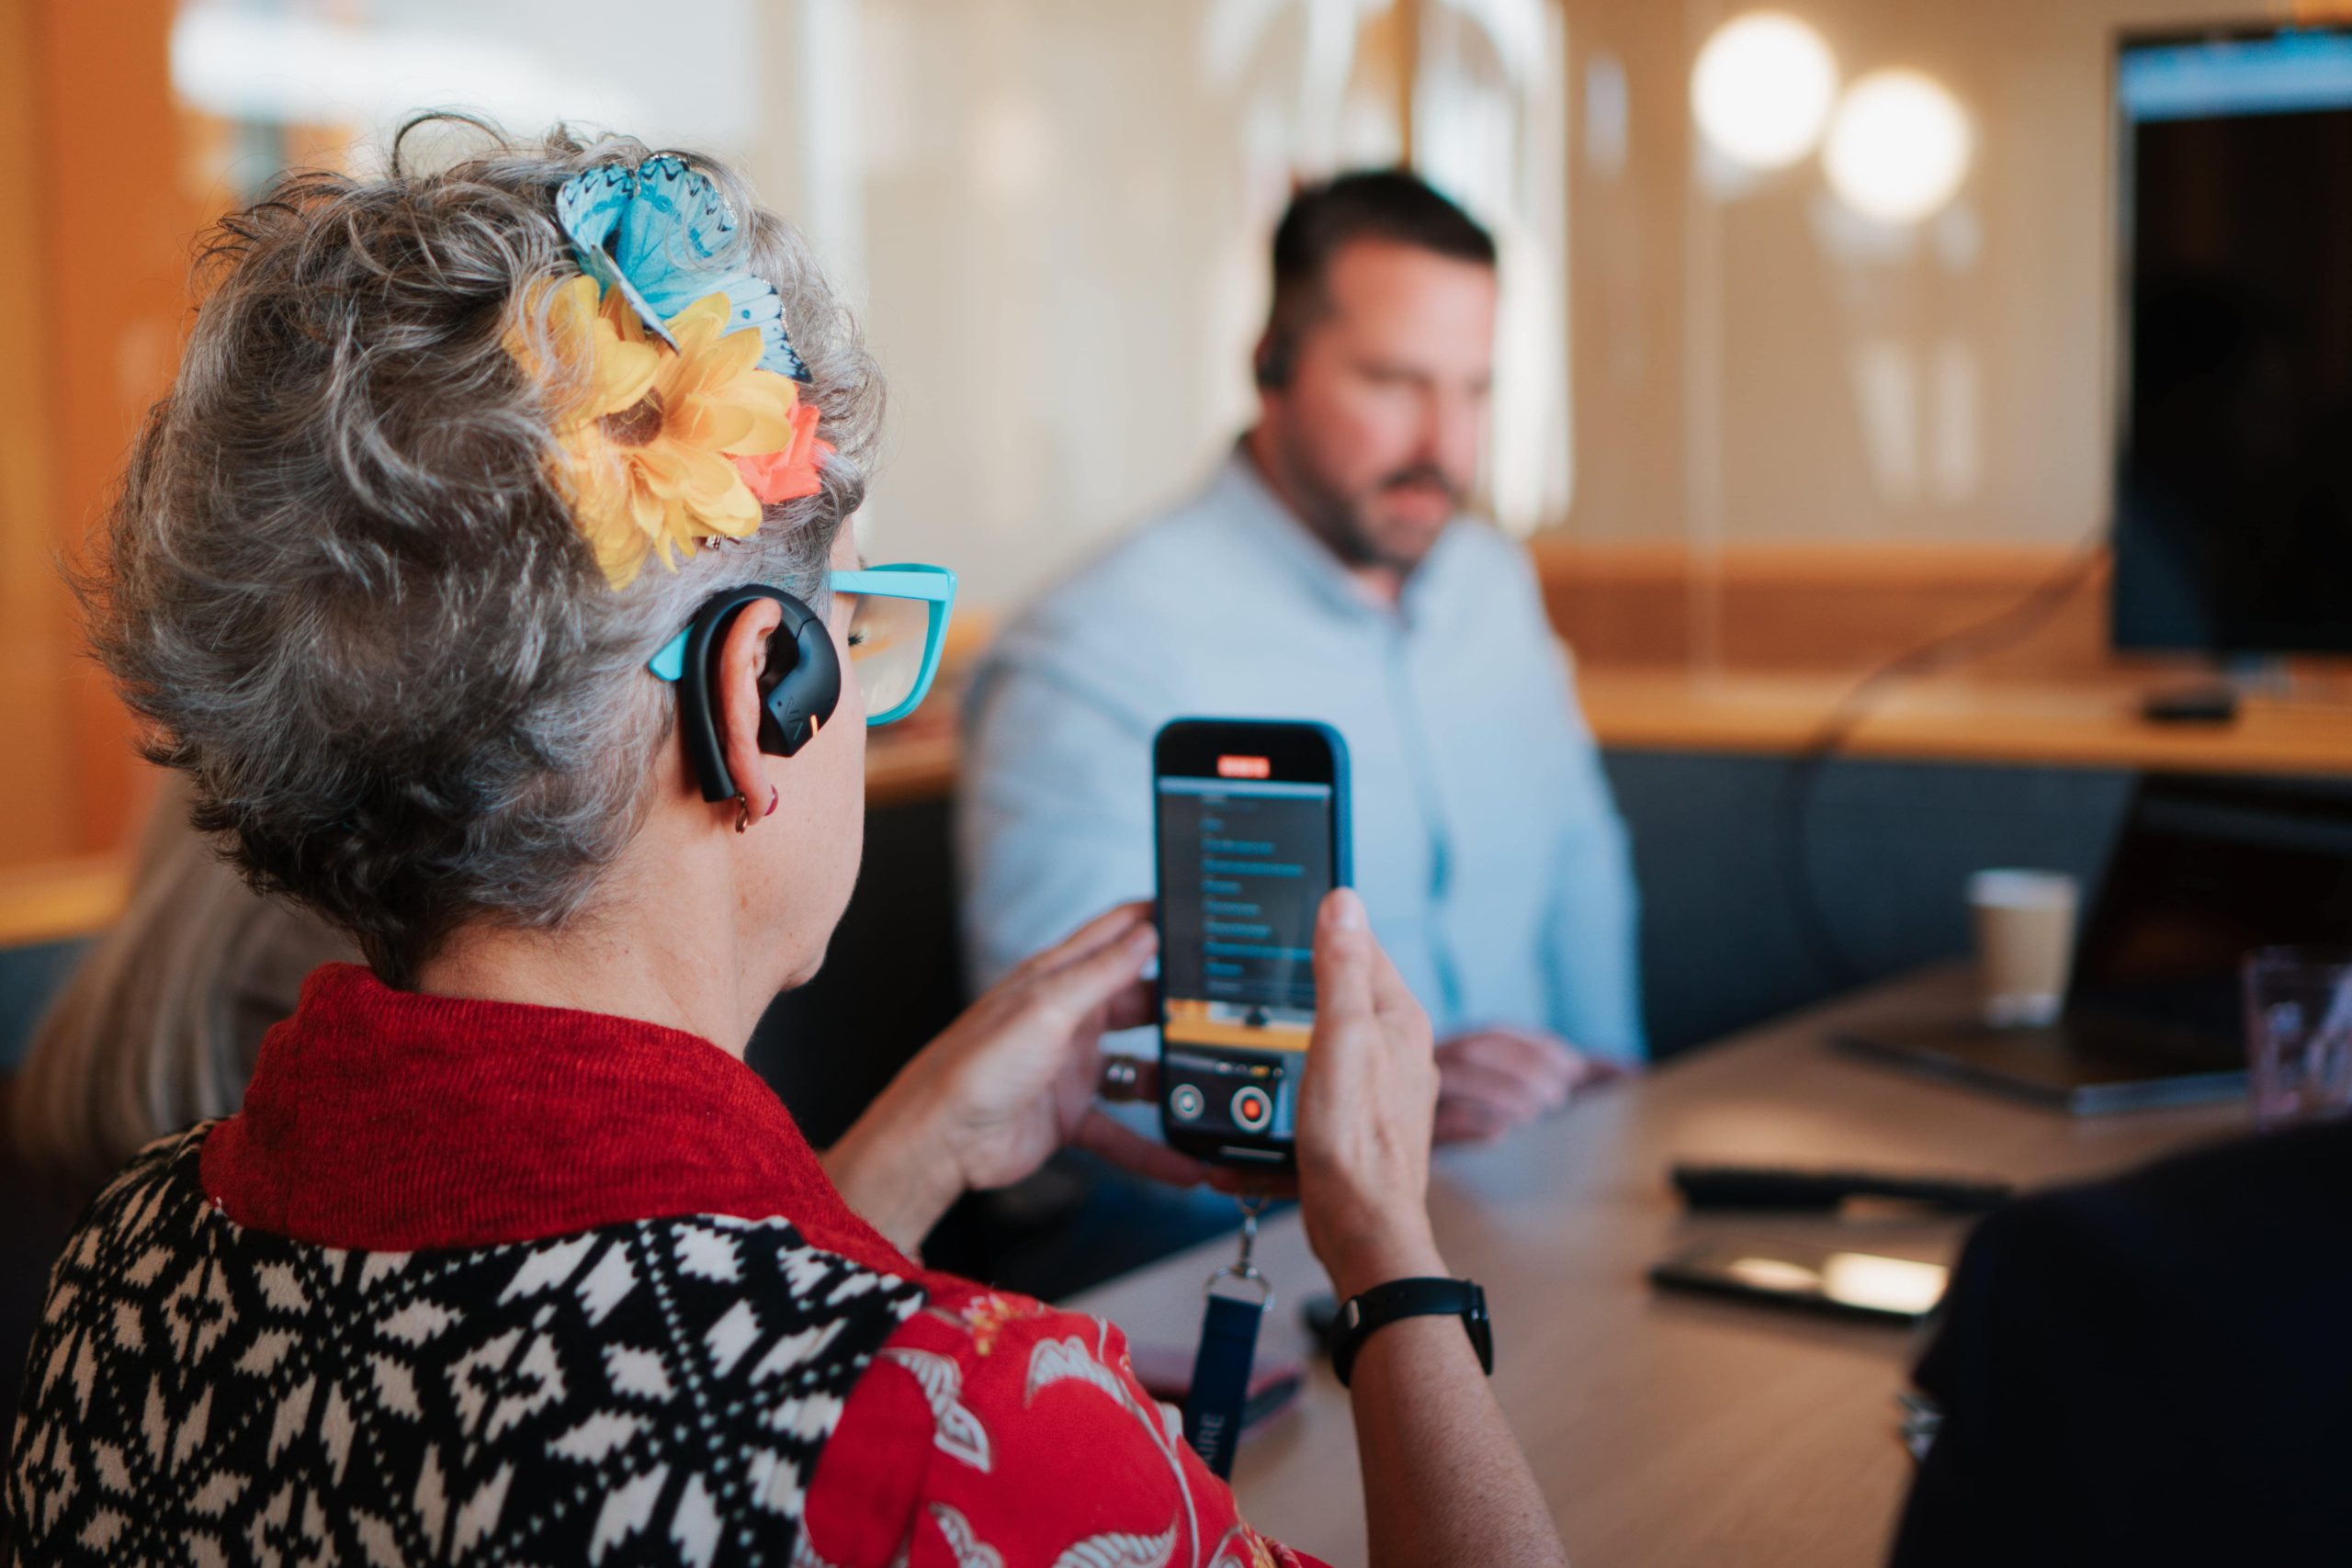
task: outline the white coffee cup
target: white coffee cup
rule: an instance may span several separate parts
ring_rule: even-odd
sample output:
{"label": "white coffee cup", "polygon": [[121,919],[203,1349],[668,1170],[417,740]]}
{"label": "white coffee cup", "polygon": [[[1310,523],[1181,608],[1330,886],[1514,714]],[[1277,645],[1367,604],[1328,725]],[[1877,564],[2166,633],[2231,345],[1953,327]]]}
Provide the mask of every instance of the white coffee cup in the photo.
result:
{"label": "white coffee cup", "polygon": [[1977,942],[1984,1022],[1995,1027],[2042,1026],[2055,1021],[2061,1010],[2071,964],[2078,896],[2076,879],[2064,874],[2018,869],[1989,869],[1971,875],[1966,887]]}

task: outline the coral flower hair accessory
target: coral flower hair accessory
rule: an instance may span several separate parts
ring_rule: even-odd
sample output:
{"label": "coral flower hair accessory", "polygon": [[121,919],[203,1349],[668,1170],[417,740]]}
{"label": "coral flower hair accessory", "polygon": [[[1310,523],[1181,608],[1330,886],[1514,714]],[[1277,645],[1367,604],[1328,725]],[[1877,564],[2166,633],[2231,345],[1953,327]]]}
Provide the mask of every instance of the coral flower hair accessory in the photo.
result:
{"label": "coral flower hair accessory", "polygon": [[794,434],[791,445],[778,451],[754,457],[735,457],[736,468],[761,503],[764,506],[815,494],[821,487],[818,465],[833,451],[831,446],[815,436],[819,412],[812,404],[801,403],[794,411],[792,421]]}
{"label": "coral flower hair accessory", "polygon": [[761,525],[763,507],[819,492],[819,466],[832,449],[816,436],[818,411],[797,394],[808,373],[786,334],[775,288],[731,260],[735,222],[708,177],[666,154],[632,170],[609,164],[573,177],[557,196],[557,217],[583,271],[528,291],[504,343],[526,374],[549,386],[557,405],[552,475],[610,586],[625,589],[652,555],[671,568],[712,538],[745,538]]}

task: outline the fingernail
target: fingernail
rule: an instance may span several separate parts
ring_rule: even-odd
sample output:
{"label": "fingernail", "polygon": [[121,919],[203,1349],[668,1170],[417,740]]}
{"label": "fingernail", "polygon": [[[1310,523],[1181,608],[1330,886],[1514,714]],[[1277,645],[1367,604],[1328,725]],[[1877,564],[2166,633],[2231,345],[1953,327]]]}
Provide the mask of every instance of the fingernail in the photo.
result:
{"label": "fingernail", "polygon": [[1351,888],[1342,887],[1334,890],[1328,902],[1329,917],[1334,929],[1347,931],[1361,929],[1365,924],[1363,907],[1358,895]]}
{"label": "fingernail", "polygon": [[1148,921],[1132,930],[1125,939],[1128,945],[1139,951],[1146,951],[1157,945],[1158,936],[1156,927]]}
{"label": "fingernail", "polygon": [[778,807],[780,801],[780,786],[772,786],[771,800],[767,808],[763,813],[763,817],[772,817]]}

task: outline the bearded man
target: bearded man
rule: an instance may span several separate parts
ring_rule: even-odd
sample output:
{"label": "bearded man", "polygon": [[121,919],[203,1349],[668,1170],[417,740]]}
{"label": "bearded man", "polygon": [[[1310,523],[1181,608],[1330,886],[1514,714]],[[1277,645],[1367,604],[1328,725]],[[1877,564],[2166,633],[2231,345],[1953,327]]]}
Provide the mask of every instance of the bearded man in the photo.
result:
{"label": "bearded man", "polygon": [[1351,752],[1356,879],[1377,934],[1438,1028],[1442,1086],[1440,1138],[1495,1138],[1562,1104],[1576,1087],[1643,1056],[1629,846],[1525,553],[1487,523],[1464,513],[1487,427],[1496,328],[1497,253],[1491,237],[1458,207],[1406,172],[1350,174],[1298,193],[1274,235],[1272,307],[1254,363],[1261,413],[1203,491],[1056,587],[1011,625],[980,668],[970,696],[957,831],[972,979],[985,984],[1094,910],[1154,890],[1149,744],[1158,727],[1178,715],[1323,719],[1341,731]]}

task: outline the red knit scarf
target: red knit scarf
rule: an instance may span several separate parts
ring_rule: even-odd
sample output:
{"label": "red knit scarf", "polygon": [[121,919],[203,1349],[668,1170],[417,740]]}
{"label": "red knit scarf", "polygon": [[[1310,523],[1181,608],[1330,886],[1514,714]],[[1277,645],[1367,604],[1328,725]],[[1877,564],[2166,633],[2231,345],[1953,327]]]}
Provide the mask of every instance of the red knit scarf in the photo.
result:
{"label": "red knit scarf", "polygon": [[297,1012],[267,1034],[242,1111],[211,1131],[201,1154],[206,1195],[239,1224],[320,1246],[382,1251],[480,1247],[566,1234],[618,1223],[693,1213],[789,1219],[811,1244],[881,1271],[938,1284],[848,1208],[783,1105],[742,1062],[699,1037],[638,1020],[557,1008],[425,996],[393,990],[357,964],[325,964],[306,980]]}

